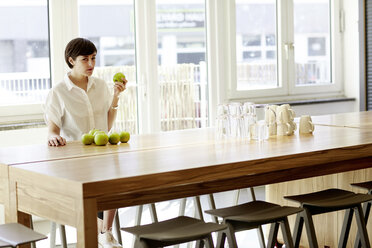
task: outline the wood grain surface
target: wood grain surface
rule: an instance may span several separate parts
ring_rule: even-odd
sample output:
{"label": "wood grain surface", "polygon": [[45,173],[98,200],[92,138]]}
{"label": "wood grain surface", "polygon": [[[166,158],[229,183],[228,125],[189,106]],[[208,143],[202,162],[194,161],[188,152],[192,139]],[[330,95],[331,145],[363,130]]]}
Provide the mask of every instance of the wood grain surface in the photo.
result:
{"label": "wood grain surface", "polygon": [[[317,125],[313,134],[296,134],[292,136],[275,136],[264,142],[236,139],[214,140],[213,129],[191,130],[182,139],[173,134],[168,137],[168,143],[161,145],[163,133],[152,143],[141,136],[137,138],[150,143],[136,146],[131,143],[129,145],[134,148],[129,152],[123,152],[125,148],[117,147],[88,148],[78,143],[74,144],[78,156],[62,157],[62,150],[72,149],[73,145],[61,148],[57,155],[45,155],[42,149],[37,157],[54,157],[50,160],[23,164],[16,162],[9,167],[9,174],[11,197],[9,201],[10,217],[12,221],[21,221],[14,209],[27,214],[36,214],[46,218],[77,227],[78,233],[78,247],[90,247],[97,242],[87,238],[96,235],[95,213],[99,210],[128,206],[189,196],[274,183],[317,176],[330,175],[332,181],[325,180],[322,186],[327,187],[333,185],[332,180],[339,181],[331,174],[368,168],[372,167],[372,129]],[[297,193],[303,186],[307,191],[309,186],[301,184],[295,189]],[[65,153],[74,154],[75,150]],[[317,186],[310,189],[322,188]]]}

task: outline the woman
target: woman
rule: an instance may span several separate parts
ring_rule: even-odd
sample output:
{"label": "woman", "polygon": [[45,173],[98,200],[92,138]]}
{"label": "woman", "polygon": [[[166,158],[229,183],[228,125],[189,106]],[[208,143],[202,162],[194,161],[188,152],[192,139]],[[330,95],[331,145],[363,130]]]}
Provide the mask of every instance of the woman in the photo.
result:
{"label": "woman", "polygon": [[[65,60],[71,71],[66,74],[63,81],[56,85],[50,91],[45,106],[45,117],[48,127],[48,145],[53,146],[61,146],[66,145],[66,140],[80,140],[83,133],[86,133],[95,128],[107,132],[111,129],[116,117],[119,98],[120,93],[124,91],[127,82],[124,77],[121,82],[116,82],[114,86],[114,92],[112,96],[106,83],[102,80],[91,76],[95,66],[95,61],[97,50],[94,44],[89,40],[82,38],[77,38],[70,41],[67,45],[65,51]],[[121,247],[113,237],[111,230],[116,209],[104,211],[98,214],[98,237],[99,247]]]}

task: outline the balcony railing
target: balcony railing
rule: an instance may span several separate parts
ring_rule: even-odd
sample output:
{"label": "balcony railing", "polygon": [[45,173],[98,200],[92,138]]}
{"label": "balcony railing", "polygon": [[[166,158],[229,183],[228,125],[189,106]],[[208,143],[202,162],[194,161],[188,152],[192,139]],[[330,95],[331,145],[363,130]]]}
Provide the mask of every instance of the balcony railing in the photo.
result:
{"label": "balcony railing", "polygon": [[[206,64],[202,61],[199,65],[191,64],[180,64],[172,66],[158,66],[159,83],[160,87],[159,94],[161,130],[164,131],[191,128],[204,127],[208,125],[208,110]],[[29,73],[0,73],[0,106],[20,104],[40,103],[44,103],[50,88],[50,82],[49,75],[44,75]],[[113,75],[118,72],[122,72],[126,75],[128,82],[127,89],[124,96],[120,97],[120,107],[118,113],[117,119],[114,125],[114,130],[126,130],[132,133],[137,133],[138,121],[138,98],[137,100],[138,88],[135,66],[111,66],[109,67],[96,67],[94,71],[94,75],[105,80],[109,84],[113,84],[112,79]],[[261,87],[266,84],[277,85],[277,72],[275,64],[264,64],[260,65],[242,64],[238,66],[238,79],[251,89],[256,84]],[[297,85],[317,83],[321,80],[325,80],[327,74],[324,65],[310,64],[296,64],[296,71]],[[145,87],[140,83],[140,87]]]}

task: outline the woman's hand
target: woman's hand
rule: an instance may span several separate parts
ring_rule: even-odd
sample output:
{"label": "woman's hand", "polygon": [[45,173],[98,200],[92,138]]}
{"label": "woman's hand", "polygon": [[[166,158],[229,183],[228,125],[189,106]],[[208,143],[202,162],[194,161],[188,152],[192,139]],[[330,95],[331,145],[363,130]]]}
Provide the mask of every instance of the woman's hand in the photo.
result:
{"label": "woman's hand", "polygon": [[114,96],[119,96],[121,92],[122,92],[126,89],[126,85],[128,81],[124,78],[121,78],[122,81],[118,82],[115,82],[114,89]]}
{"label": "woman's hand", "polygon": [[59,135],[50,135],[48,138],[48,145],[51,146],[62,146],[66,145],[66,139],[62,137]]}

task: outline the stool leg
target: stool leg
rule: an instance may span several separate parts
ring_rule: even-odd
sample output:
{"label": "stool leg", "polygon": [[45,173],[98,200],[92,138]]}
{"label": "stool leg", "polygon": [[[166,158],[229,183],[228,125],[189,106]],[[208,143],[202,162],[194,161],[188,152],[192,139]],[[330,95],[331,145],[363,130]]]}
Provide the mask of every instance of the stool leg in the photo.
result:
{"label": "stool leg", "polygon": [[358,226],[358,233],[359,233],[362,245],[363,248],[370,248],[370,245],[368,236],[366,228],[366,223],[364,219],[363,211],[361,205],[359,204],[356,208],[355,210],[357,226]]}
{"label": "stool leg", "polygon": [[62,248],[67,248],[66,234],[65,230],[65,226],[63,225],[58,224],[60,225],[58,225],[59,227],[60,236]]}
{"label": "stool leg", "polygon": [[[215,210],[216,208],[215,201],[213,195],[214,194],[209,194],[208,197],[210,208],[211,209]],[[218,223],[218,218],[215,216],[213,216],[212,219],[215,223]]]}
{"label": "stool leg", "polygon": [[300,241],[302,233],[304,223],[304,219],[301,212],[297,214],[295,224],[293,233],[294,245],[295,248],[298,248],[300,244]]}
{"label": "stool leg", "polygon": [[214,248],[213,239],[212,240],[212,235],[208,235],[207,239],[206,237],[204,244],[205,243],[206,248]]}
{"label": "stool leg", "polygon": [[304,216],[304,222],[306,227],[307,235],[310,247],[311,248],[318,248],[318,245],[313,221],[312,216],[310,212],[307,208],[304,208],[304,211],[302,212]]}
{"label": "stool leg", "polygon": [[226,232],[226,236],[228,241],[229,247],[230,248],[238,248],[237,243],[235,235],[235,231],[233,227],[230,223],[226,222],[226,224],[228,227],[227,231]]}
{"label": "stool leg", "polygon": [[[372,203],[370,202],[368,202],[363,204],[363,212],[366,224],[368,223],[369,214],[370,212]],[[359,248],[363,247],[361,245],[360,237],[358,233],[357,234],[356,239],[354,244],[354,248]]]}
{"label": "stool leg", "polygon": [[54,248],[55,247],[56,237],[56,224],[55,222],[51,222],[50,237],[50,248]]}
{"label": "stool leg", "polygon": [[195,217],[199,218],[200,220],[204,221],[204,219],[201,205],[200,196],[196,196],[194,197],[195,213]]}
{"label": "stool leg", "polygon": [[149,208],[151,216],[153,223],[159,222],[158,221],[158,220],[156,208],[155,203],[151,203],[149,206]]}
{"label": "stool leg", "polygon": [[137,237],[136,238],[134,243],[134,247],[137,248],[151,248],[145,241],[141,240]]}
{"label": "stool leg", "polygon": [[346,247],[350,231],[352,220],[354,210],[352,209],[346,209],[343,223],[341,233],[338,247],[340,248],[344,248]]}
{"label": "stool leg", "polygon": [[279,227],[279,223],[276,222],[271,224],[270,229],[268,240],[267,248],[274,248],[276,240],[278,233]]}
{"label": "stool leg", "polygon": [[293,242],[293,240],[291,236],[289,222],[287,217],[285,217],[283,221],[281,223],[281,228],[284,240],[284,242],[287,248],[292,248],[294,247]]}
{"label": "stool leg", "polygon": [[[32,214],[30,217],[30,227],[33,231],[34,230],[33,223]],[[36,248],[36,246],[35,242],[31,242],[31,248]]]}
{"label": "stool leg", "polygon": [[122,245],[122,239],[121,235],[120,226],[119,211],[117,209],[114,219],[114,223],[116,235],[117,235],[118,243]]}
{"label": "stool leg", "polygon": [[220,231],[219,233],[218,231],[217,240],[216,248],[224,248],[225,241],[226,239],[226,235],[225,231]]}

